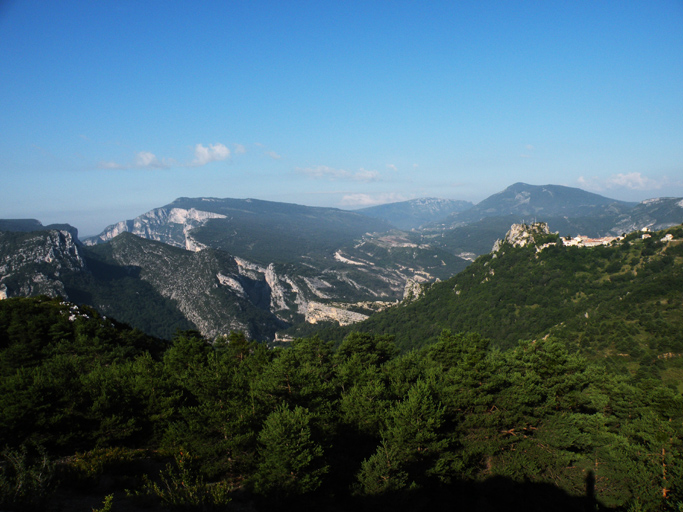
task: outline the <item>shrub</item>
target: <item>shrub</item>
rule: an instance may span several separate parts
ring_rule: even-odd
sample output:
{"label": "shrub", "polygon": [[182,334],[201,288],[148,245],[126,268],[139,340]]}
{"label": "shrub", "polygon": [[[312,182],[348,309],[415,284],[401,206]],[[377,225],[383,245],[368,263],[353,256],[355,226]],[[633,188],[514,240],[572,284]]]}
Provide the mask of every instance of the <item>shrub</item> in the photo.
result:
{"label": "shrub", "polygon": [[15,510],[41,510],[41,505],[45,503],[52,493],[55,471],[55,464],[49,458],[43,448],[38,446],[30,449],[23,445],[16,450],[6,448],[0,455],[0,509]]}
{"label": "shrub", "polygon": [[140,497],[148,496],[157,498],[164,504],[175,509],[200,506],[204,508],[224,505],[231,501],[230,494],[232,487],[227,482],[206,483],[200,473],[198,467],[198,460],[188,453],[181,451],[175,457],[175,464],[168,463],[165,469],[159,473],[159,483],[146,478],[142,491],[134,494]]}

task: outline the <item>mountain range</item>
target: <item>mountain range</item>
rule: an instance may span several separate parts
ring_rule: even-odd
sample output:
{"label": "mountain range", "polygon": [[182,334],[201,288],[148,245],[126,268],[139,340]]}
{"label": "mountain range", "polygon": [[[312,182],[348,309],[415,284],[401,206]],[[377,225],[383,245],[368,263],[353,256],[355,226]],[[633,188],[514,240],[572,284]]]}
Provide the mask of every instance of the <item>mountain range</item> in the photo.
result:
{"label": "mountain range", "polygon": [[253,339],[268,340],[292,327],[331,322],[343,325],[355,323],[410,296],[423,284],[447,279],[461,271],[479,255],[488,253],[496,240],[504,237],[511,224],[525,220],[542,220],[559,233],[594,236],[627,232],[643,228],[660,229],[683,222],[683,199],[663,198],[636,203],[617,201],[577,189],[554,185],[536,186],[517,183],[474,206],[462,201],[422,199],[351,211],[247,199],[181,198],[132,219],[109,226],[99,235],[78,241],[76,229],[68,225],[43,226],[36,220],[0,220],[0,294],[5,297],[42,294],[57,295],[99,308],[102,312],[158,336],[169,338],[176,328],[196,328],[210,338],[239,329]]}

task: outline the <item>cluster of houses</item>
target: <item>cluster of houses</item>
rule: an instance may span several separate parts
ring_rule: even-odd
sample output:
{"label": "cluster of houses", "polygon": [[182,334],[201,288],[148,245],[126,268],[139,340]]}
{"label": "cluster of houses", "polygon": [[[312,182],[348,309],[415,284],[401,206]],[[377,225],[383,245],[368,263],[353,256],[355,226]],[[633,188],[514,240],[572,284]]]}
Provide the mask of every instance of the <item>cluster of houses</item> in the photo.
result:
{"label": "cluster of houses", "polygon": [[592,238],[581,236],[580,235],[576,237],[568,237],[562,238],[563,245],[568,246],[588,247],[592,247],[602,245],[608,245],[615,241],[620,241],[624,237],[608,237]]}
{"label": "cluster of houses", "polygon": [[[588,247],[593,247],[603,245],[608,245],[623,240],[624,236],[612,237],[591,238],[580,235],[576,237],[566,237],[562,238],[563,245],[567,246]],[[644,239],[651,238],[648,227],[641,229],[642,233],[641,238]],[[663,242],[667,242],[673,240],[673,235],[667,234],[660,240]]]}

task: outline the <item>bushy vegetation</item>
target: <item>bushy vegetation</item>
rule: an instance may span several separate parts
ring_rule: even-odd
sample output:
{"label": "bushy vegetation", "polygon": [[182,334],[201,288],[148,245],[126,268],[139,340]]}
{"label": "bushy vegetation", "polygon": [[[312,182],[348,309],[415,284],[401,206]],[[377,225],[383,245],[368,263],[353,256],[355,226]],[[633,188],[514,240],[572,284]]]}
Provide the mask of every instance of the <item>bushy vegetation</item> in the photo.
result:
{"label": "bushy vegetation", "polygon": [[[181,331],[168,345],[99,316],[95,311],[45,298],[0,301],[0,441],[13,464],[0,464],[2,504],[14,510],[39,510],[46,497],[56,489],[53,504],[69,495],[100,489],[95,506],[116,510],[117,505],[193,510],[224,509],[270,510],[274,508],[452,510],[455,502],[465,510],[511,509],[523,503],[528,510],[585,510],[585,506],[648,510],[676,509],[683,500],[682,478],[683,398],[653,378],[636,379],[603,371],[554,338],[521,342],[504,352],[491,348],[492,342],[476,334],[441,333],[435,341],[412,351],[399,351],[391,336],[352,333],[337,347],[316,337],[296,340],[289,348],[271,350],[236,333],[210,344],[195,331]],[[30,499],[11,493],[19,477],[35,483]],[[50,481],[33,477],[52,467]]]}

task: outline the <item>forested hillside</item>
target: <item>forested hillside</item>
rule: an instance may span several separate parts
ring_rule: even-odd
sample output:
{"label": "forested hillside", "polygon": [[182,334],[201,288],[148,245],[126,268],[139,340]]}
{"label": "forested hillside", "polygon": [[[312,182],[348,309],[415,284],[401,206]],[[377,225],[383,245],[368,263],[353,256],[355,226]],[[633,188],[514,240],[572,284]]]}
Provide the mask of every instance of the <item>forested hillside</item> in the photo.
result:
{"label": "forested hillside", "polygon": [[454,502],[463,510],[590,510],[620,507],[631,510],[677,510],[683,499],[682,435],[683,403],[680,394],[652,379],[635,380],[603,371],[552,338],[517,343],[505,352],[492,349],[490,341],[478,335],[444,332],[418,350],[400,353],[390,336],[350,334],[337,349],[318,338],[296,340],[289,348],[270,350],[235,333],[212,346],[195,331],[179,332],[168,345],[99,316],[95,311],[42,297],[0,301],[0,437],[3,447],[0,468],[0,507],[4,510],[70,510],[100,507],[110,510],[264,510],[297,508],[343,510],[453,510]]}
{"label": "forested hillside", "polygon": [[[578,247],[558,244],[539,250],[543,243],[559,241],[557,235],[546,235],[533,244],[521,248],[504,243],[499,250],[480,257],[464,271],[451,279],[428,286],[420,300],[407,301],[353,326],[353,330],[393,335],[401,348],[419,347],[426,342],[436,340],[443,329],[477,332],[490,338],[496,348],[509,349],[520,340],[540,339],[550,334],[564,341],[570,350],[579,350],[587,357],[602,360],[619,370],[657,375],[678,387],[683,380],[683,293],[683,227],[645,234],[636,232],[610,246]],[[323,338],[340,340],[350,329],[328,329],[319,333]],[[672,241],[663,240],[668,233]]]}

